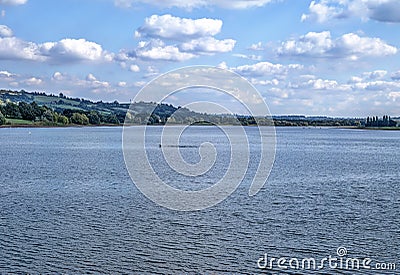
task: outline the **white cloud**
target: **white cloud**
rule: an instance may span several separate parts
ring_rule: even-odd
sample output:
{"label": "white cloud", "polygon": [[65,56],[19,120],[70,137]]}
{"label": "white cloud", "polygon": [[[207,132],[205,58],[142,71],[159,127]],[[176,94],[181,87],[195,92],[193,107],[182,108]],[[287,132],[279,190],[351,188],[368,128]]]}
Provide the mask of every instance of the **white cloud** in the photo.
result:
{"label": "white cloud", "polygon": [[13,36],[13,32],[12,31],[8,26],[4,25],[0,25],[0,38],[8,37],[12,37]]}
{"label": "white cloud", "polygon": [[253,44],[248,48],[251,50],[260,51],[265,50],[265,48],[262,42],[258,42],[258,43]]}
{"label": "white cloud", "polygon": [[228,69],[228,67],[226,63],[227,62],[222,62],[216,66],[219,68],[224,69]]}
{"label": "white cloud", "polygon": [[1,10],[0,15],[1,17],[5,17],[6,15],[6,11],[5,10]]}
{"label": "white cloud", "polygon": [[62,81],[66,79],[66,75],[63,74],[59,72],[55,72],[52,77],[52,80],[57,81]]}
{"label": "white cloud", "polygon": [[127,85],[127,83],[123,81],[119,82],[118,82],[117,86],[120,87],[126,87]]}
{"label": "white cloud", "polygon": [[[301,18],[301,21],[312,20],[312,21],[316,21],[320,23],[333,19],[346,17],[346,15],[345,8],[341,5],[339,1],[338,1],[337,5],[329,5],[332,1],[327,0],[323,0],[319,2],[313,1],[311,1],[309,8],[309,14],[303,14]],[[343,2],[345,1],[340,1]]]}
{"label": "white cloud", "polygon": [[232,51],[235,46],[236,41],[232,39],[227,39],[219,40],[213,37],[221,31],[222,24],[222,20],[204,18],[200,19],[192,19],[176,17],[167,14],[161,16],[153,15],[145,20],[145,24],[136,31],[136,37],[140,37],[151,38],[147,41],[140,41],[134,51],[130,54],[118,54],[117,59],[123,61],[129,58],[139,58],[143,60],[183,61],[204,55],[210,55],[218,53],[223,53]]}
{"label": "white cloud", "polygon": [[43,82],[43,80],[39,78],[33,77],[27,79],[22,81],[25,85],[30,86],[38,86],[42,84]]}
{"label": "white cloud", "polygon": [[280,83],[280,81],[276,79],[268,80],[259,80],[255,78],[253,78],[250,80],[253,85],[271,86],[278,86]]}
{"label": "white cloud", "polygon": [[148,66],[146,70],[148,74],[149,73],[153,73],[151,74],[155,73],[159,73],[159,70],[153,66]]}
{"label": "white cloud", "polygon": [[218,40],[212,37],[205,37],[203,38],[192,40],[189,42],[182,43],[179,47],[182,51],[187,52],[193,52],[197,54],[218,53],[231,52],[234,47],[236,43],[236,41],[232,39],[230,39]]}
{"label": "white cloud", "polygon": [[93,92],[97,93],[103,91],[108,91],[109,88],[111,88],[111,84],[109,82],[105,81],[101,81],[96,78],[92,73],[89,73],[86,77],[86,81],[79,80],[74,83],[71,84],[84,87],[91,89]]}
{"label": "white cloud", "polygon": [[190,53],[181,52],[177,46],[171,45],[165,45],[165,43],[160,40],[152,40],[148,42],[140,42],[138,46],[135,51],[136,56],[142,59],[147,60],[153,60],[176,61],[185,61],[194,58],[195,56],[194,54]]}
{"label": "white cloud", "polygon": [[392,73],[391,78],[394,80],[400,80],[400,71],[399,71]]}
{"label": "white cloud", "polygon": [[142,3],[147,4],[153,5],[157,7],[167,7],[169,8],[174,7],[181,8],[190,10],[194,8],[209,7],[219,7],[229,9],[245,9],[264,6],[269,3],[273,2],[273,0],[188,0],[184,1],[180,0],[114,0],[115,5],[119,7],[126,8],[132,7],[133,5]]}
{"label": "white cloud", "polygon": [[140,67],[137,65],[134,64],[130,66],[129,70],[132,72],[140,72]]}
{"label": "white cloud", "polygon": [[28,0],[0,0],[0,4],[3,5],[22,5],[26,3],[27,3]]}
{"label": "white cloud", "polygon": [[213,3],[218,6],[231,9],[246,9],[256,7],[260,7],[264,6],[269,3],[274,2],[271,0],[215,0],[213,1],[209,0],[208,3]]}
{"label": "white cloud", "polygon": [[44,56],[48,56],[52,60],[57,62],[68,61],[77,61],[81,60],[98,61],[112,61],[112,55],[104,51],[100,45],[94,42],[87,41],[84,39],[64,39],[58,42],[47,42],[39,46],[39,52]]}
{"label": "white cloud", "polygon": [[124,51],[126,50],[120,50],[120,52],[114,56],[114,60],[119,62],[122,63],[129,60],[133,60],[136,58],[130,54],[131,53]]}
{"label": "white cloud", "polygon": [[344,52],[344,54],[359,56],[383,56],[392,55],[396,54],[398,50],[397,48],[386,43],[379,38],[361,37],[356,34],[352,33],[348,33],[339,38],[336,42],[336,46],[338,50]]}
{"label": "white cloud", "polygon": [[329,31],[325,31],[318,33],[314,32],[310,32],[296,40],[294,39],[283,42],[281,46],[278,50],[278,53],[284,55],[322,55],[328,52],[334,47],[332,39]]}
{"label": "white cloud", "polygon": [[334,89],[338,87],[338,85],[337,81],[333,80],[313,79],[315,80],[309,80],[303,88],[311,88],[317,90],[330,90]]}
{"label": "white cloud", "polygon": [[20,59],[24,60],[41,61],[49,61],[58,63],[62,62],[81,61],[85,60],[94,61],[113,61],[113,55],[103,50],[101,46],[94,42],[87,41],[84,39],[63,39],[57,42],[47,42],[39,44],[33,42],[25,41],[14,36],[12,31],[8,26],[0,25],[0,59],[12,60],[16,60]]}
{"label": "white cloud", "polygon": [[246,59],[257,61],[261,61],[262,60],[262,56],[257,55],[253,55],[239,54],[233,54],[233,56],[241,58]]}
{"label": "white cloud", "polygon": [[90,74],[87,75],[86,80],[87,81],[92,82],[97,80],[95,76],[94,75],[90,73]]}
{"label": "white cloud", "polygon": [[158,15],[153,15],[145,19],[145,23],[135,33],[135,37],[145,37],[178,40],[183,40],[208,36],[214,36],[220,32],[223,24],[221,20],[204,18],[198,19],[192,19],[176,17],[169,14],[160,16]]}
{"label": "white cloud", "polygon": [[346,58],[350,60],[356,60],[362,57],[366,57],[370,56],[375,57],[393,55],[397,53],[398,49],[395,47],[388,44],[379,38],[361,37],[359,35],[352,33],[345,34],[336,39],[332,39],[329,31],[319,32],[321,33],[310,32],[302,36],[297,39],[293,39],[283,42],[277,51],[279,55],[298,56],[323,57],[327,57]]}
{"label": "white cloud", "polygon": [[204,18],[200,19],[192,19],[176,17],[167,14],[162,16],[154,15],[145,19],[145,24],[136,31],[136,37],[150,38],[146,41],[140,41],[136,49],[132,53],[120,52],[115,59],[122,61],[129,59],[139,58],[143,60],[182,61],[185,61],[203,55],[212,55],[218,53],[231,52],[237,42],[232,39],[227,39],[219,40],[213,37],[221,31],[222,24],[222,20]]}
{"label": "white cloud", "polygon": [[255,77],[261,76],[272,75],[285,75],[289,72],[292,71],[296,71],[300,70],[304,68],[303,65],[297,64],[284,65],[280,64],[275,64],[268,62],[261,62],[251,65],[247,65],[239,66],[231,69],[238,73],[243,75]]}
{"label": "white cloud", "polygon": [[321,23],[335,19],[341,19],[351,17],[358,17],[364,20],[370,19],[385,22],[400,22],[400,6],[398,0],[322,0],[317,1],[311,1],[308,14],[303,14],[301,18],[303,22],[306,20],[315,21]]}
{"label": "white cloud", "polygon": [[15,37],[7,37],[1,38],[0,36],[0,59],[13,60],[51,61],[55,63],[88,61],[110,61],[113,59],[113,55],[103,50],[101,46],[94,42],[87,41],[84,39],[64,39],[58,42],[48,42],[41,44],[37,44],[32,42],[28,42]]}
{"label": "white cloud", "polygon": [[7,71],[0,71],[0,78],[12,78],[16,76],[16,75]]}
{"label": "white cloud", "polygon": [[387,74],[387,71],[383,70],[376,70],[372,72],[367,72],[363,73],[364,78],[374,80],[380,79],[384,78]]}
{"label": "white cloud", "polygon": [[354,76],[350,78],[349,83],[361,83],[363,80],[363,78],[355,76]]}
{"label": "white cloud", "polygon": [[134,86],[137,87],[142,87],[146,85],[148,83],[144,81],[138,81],[134,83]]}
{"label": "white cloud", "polygon": [[25,60],[34,60],[43,61],[47,58],[43,56],[40,53],[38,45],[32,42],[27,42],[19,39],[15,37],[6,37],[4,38],[0,38],[0,59],[11,60],[16,60],[20,59]]}

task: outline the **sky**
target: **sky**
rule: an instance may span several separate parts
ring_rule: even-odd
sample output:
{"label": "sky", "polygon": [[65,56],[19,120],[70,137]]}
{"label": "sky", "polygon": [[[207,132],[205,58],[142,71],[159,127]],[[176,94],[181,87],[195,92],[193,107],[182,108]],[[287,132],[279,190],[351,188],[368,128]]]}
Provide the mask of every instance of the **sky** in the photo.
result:
{"label": "sky", "polygon": [[[400,1],[393,0],[152,0],[0,0],[0,88],[6,89],[44,92],[94,100],[129,102],[150,81],[159,75],[178,68],[194,65],[209,65],[228,69],[244,77],[257,88],[273,115],[289,114],[358,117],[373,115],[400,116]],[[186,91],[180,96],[170,98],[169,103],[183,105],[194,98],[206,100],[217,95],[218,91],[206,91],[195,94]]]}

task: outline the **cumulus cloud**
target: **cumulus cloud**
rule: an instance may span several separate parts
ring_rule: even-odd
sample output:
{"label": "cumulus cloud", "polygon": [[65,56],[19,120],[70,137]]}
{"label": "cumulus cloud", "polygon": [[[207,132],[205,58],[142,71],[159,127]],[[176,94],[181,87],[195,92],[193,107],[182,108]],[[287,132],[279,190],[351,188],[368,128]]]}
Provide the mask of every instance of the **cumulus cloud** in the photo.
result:
{"label": "cumulus cloud", "polygon": [[260,51],[265,50],[265,48],[262,42],[258,42],[258,43],[253,44],[248,48],[251,50]]}
{"label": "cumulus cloud", "polygon": [[281,47],[278,49],[278,53],[284,55],[321,55],[325,54],[330,51],[333,47],[333,42],[329,31],[326,31],[318,33],[314,32],[310,32],[302,36],[296,40],[296,39],[289,40],[282,43]]}
{"label": "cumulus cloud", "polygon": [[129,69],[131,72],[140,72],[140,67],[138,65],[132,64]]}
{"label": "cumulus cloud", "polygon": [[169,14],[160,16],[158,15],[153,15],[145,19],[144,25],[137,29],[135,33],[135,37],[145,37],[178,40],[183,40],[208,36],[214,36],[220,32],[223,24],[221,20],[204,18],[198,19],[192,19],[176,17]]}
{"label": "cumulus cloud", "polygon": [[393,73],[392,72],[391,79],[396,80],[400,80],[400,71],[398,71]]}
{"label": "cumulus cloud", "polygon": [[0,37],[0,59],[9,60],[21,60],[44,61],[49,61],[55,63],[86,61],[113,61],[113,54],[104,51],[100,45],[94,42],[87,41],[84,39],[64,39],[57,42],[46,42],[41,44],[25,41],[16,37],[12,36],[12,31],[7,28],[0,29],[1,34]]}
{"label": "cumulus cloud", "polygon": [[370,56],[375,57],[393,55],[397,53],[398,49],[395,47],[388,44],[379,38],[361,37],[354,33],[345,34],[336,39],[332,39],[330,31],[318,32],[310,32],[296,39],[293,39],[283,42],[276,52],[280,55],[318,57],[327,57],[346,58],[352,60],[356,60],[362,57],[366,57]]}
{"label": "cumulus cloud", "polygon": [[52,77],[52,80],[58,81],[62,81],[66,79],[66,76],[59,72],[55,72]]}
{"label": "cumulus cloud", "polygon": [[268,62],[261,62],[251,65],[244,65],[233,68],[231,69],[234,71],[242,75],[255,77],[271,75],[273,76],[280,75],[284,75],[290,72],[291,71],[297,71],[301,70],[305,67],[304,66],[299,64],[288,64],[290,65],[275,64]]}
{"label": "cumulus cloud", "polygon": [[13,36],[13,32],[12,31],[8,26],[4,25],[0,25],[0,38],[8,37],[12,37]]}
{"label": "cumulus cloud", "polygon": [[27,3],[28,0],[0,0],[0,4],[3,5],[22,5],[26,3]]}
{"label": "cumulus cloud", "polygon": [[[68,89],[75,92],[89,92],[97,94],[104,93],[111,93],[116,91],[110,82],[97,79],[97,77],[92,73],[90,73],[83,79],[79,77],[67,74],[68,73],[55,72],[51,78],[52,84],[60,90],[63,89]],[[118,84],[114,85],[117,87],[123,87]]]}
{"label": "cumulus cloud", "polygon": [[264,6],[269,3],[273,2],[273,0],[188,0],[184,1],[178,0],[115,0],[114,2],[116,6],[123,8],[128,8],[140,3],[145,4],[153,5],[157,7],[165,7],[169,8],[173,7],[186,9],[189,10],[196,8],[207,7],[217,7],[229,9],[245,9]]}
{"label": "cumulus cloud", "polygon": [[177,46],[171,45],[165,45],[164,41],[158,40],[152,40],[148,42],[140,42],[138,47],[136,48],[135,53],[136,57],[146,60],[154,60],[175,61],[185,61],[195,57],[195,55],[191,53],[181,52]]}
{"label": "cumulus cloud", "polygon": [[397,0],[351,0],[353,1],[345,0],[320,0],[318,1],[311,1],[308,14],[303,14],[301,18],[304,21],[308,20],[321,23],[335,19],[341,19],[351,17],[358,17],[364,20],[368,19],[385,22],[400,22],[400,6]]}
{"label": "cumulus cloud", "polygon": [[219,53],[229,52],[232,51],[236,43],[236,41],[232,39],[230,39],[218,40],[213,37],[206,37],[198,39],[192,40],[188,42],[182,43],[179,47],[182,51],[187,52],[194,52],[198,54]]}
{"label": "cumulus cloud", "polygon": [[367,79],[376,80],[384,78],[387,74],[387,71],[385,70],[374,70],[376,71],[368,72],[363,73],[364,78]]}
{"label": "cumulus cloud", "polygon": [[86,77],[86,81],[92,82],[97,80],[95,76],[94,75],[90,73],[90,75],[89,73]]}
{"label": "cumulus cloud", "polygon": [[4,38],[0,38],[0,59],[7,60],[34,60],[43,61],[47,58],[40,54],[39,46],[32,42],[27,42],[22,40],[15,37],[6,37]]}
{"label": "cumulus cloud", "polygon": [[338,88],[338,82],[334,80],[315,79],[310,79],[312,80],[309,80],[305,83],[303,83],[302,88],[311,88],[315,90],[330,90]]}
{"label": "cumulus cloud", "polygon": [[305,21],[309,20],[316,21],[320,23],[333,19],[343,18],[347,17],[346,7],[342,5],[342,3],[338,1],[337,2],[336,5],[331,4],[330,6],[331,2],[336,2],[336,1],[333,1],[323,0],[319,2],[313,1],[311,1],[309,8],[309,14],[303,14],[301,18],[301,21]]}
{"label": "cumulus cloud", "polygon": [[38,86],[42,84],[43,82],[43,80],[39,78],[33,77],[26,79],[22,81],[25,85],[30,86]]}
{"label": "cumulus cloud", "polygon": [[39,52],[42,56],[47,57],[51,60],[59,62],[66,61],[77,61],[81,60],[98,61],[112,61],[112,55],[104,51],[100,45],[94,42],[87,41],[84,39],[64,39],[58,42],[47,42],[39,45]]}
{"label": "cumulus cloud", "polygon": [[168,14],[163,16],[155,15],[145,19],[144,25],[137,29],[135,34],[136,38],[147,38],[147,40],[139,41],[137,48],[129,53],[122,54],[118,54],[116,58],[123,62],[129,59],[139,58],[143,60],[184,61],[203,55],[212,55],[218,53],[223,53],[232,51],[235,46],[236,41],[232,39],[217,39],[213,36],[221,32],[222,24],[222,20],[205,18],[199,19],[194,19],[175,17]]}

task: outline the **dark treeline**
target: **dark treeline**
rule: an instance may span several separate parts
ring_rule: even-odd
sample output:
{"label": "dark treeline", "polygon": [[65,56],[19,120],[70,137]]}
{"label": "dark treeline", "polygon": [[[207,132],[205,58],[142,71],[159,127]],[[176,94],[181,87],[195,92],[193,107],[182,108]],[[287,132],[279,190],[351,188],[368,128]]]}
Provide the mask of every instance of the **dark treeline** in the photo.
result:
{"label": "dark treeline", "polygon": [[[71,98],[61,93],[57,95],[40,92],[29,93],[23,90],[19,91],[0,90],[0,125],[7,124],[31,124],[48,126],[81,125],[116,125],[124,123],[135,125],[164,125],[168,123],[174,124],[225,125],[242,125],[246,126],[261,125],[316,127],[324,126],[335,127],[397,127],[397,121],[386,115],[381,120],[377,117],[359,118],[336,118],[321,116],[308,117],[297,115],[285,115],[270,117],[255,117],[247,115],[219,114],[211,114],[194,112],[186,108],[176,107],[170,104],[150,102],[121,103],[117,101],[107,102],[100,101],[96,102],[81,98]],[[12,120],[23,120],[18,122]]]}
{"label": "dark treeline", "polygon": [[34,122],[42,125],[55,126],[59,125],[60,126],[72,124],[82,125],[119,124],[119,121],[115,115],[116,114],[102,114],[96,111],[76,111],[69,109],[65,109],[60,112],[58,112],[46,106],[40,106],[35,102],[30,103],[22,102],[16,103],[8,102],[4,105],[0,105],[0,125],[6,124],[6,119],[19,119]]}
{"label": "dark treeline", "polygon": [[373,117],[367,117],[366,124],[365,122],[365,127],[396,127],[397,123],[396,121],[392,120],[390,116],[385,115],[382,119],[379,119],[377,116]]}

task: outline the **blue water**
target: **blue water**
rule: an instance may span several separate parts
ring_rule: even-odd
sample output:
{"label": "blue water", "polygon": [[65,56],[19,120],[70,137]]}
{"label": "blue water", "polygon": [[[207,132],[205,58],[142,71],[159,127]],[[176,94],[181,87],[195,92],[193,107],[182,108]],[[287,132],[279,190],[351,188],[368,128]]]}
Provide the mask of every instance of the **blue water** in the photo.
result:
{"label": "blue water", "polygon": [[[255,197],[248,197],[249,176],[231,196],[216,206],[199,212],[179,212],[160,207],[142,195],[132,182],[125,167],[121,142],[122,128],[105,128],[94,128],[0,129],[0,273],[55,273],[78,274],[86,273],[165,274],[199,273],[206,274],[400,274],[400,268],[400,132],[318,128],[277,128],[277,150],[276,161],[267,184]],[[272,257],[302,258],[309,257],[321,259],[330,255],[337,256],[336,251],[340,246],[347,247],[348,257],[371,258],[375,262],[396,263],[397,271],[361,270],[354,271],[331,269],[325,266],[323,270],[281,270],[275,266],[273,270],[259,270],[257,260],[266,253]],[[212,127],[193,127],[185,141],[198,144],[204,141],[220,140],[216,147],[221,157],[205,179],[192,182],[201,189],[209,185],[226,170],[227,149],[217,129]],[[167,177],[170,184],[180,188],[184,184],[179,177],[168,177],[163,160],[159,156],[157,139],[149,138],[149,159],[162,170],[155,172]],[[154,127],[149,130],[150,137],[159,135],[160,127]],[[247,131],[251,137],[255,128],[248,127]],[[186,151],[186,157],[190,159],[191,153]]]}

